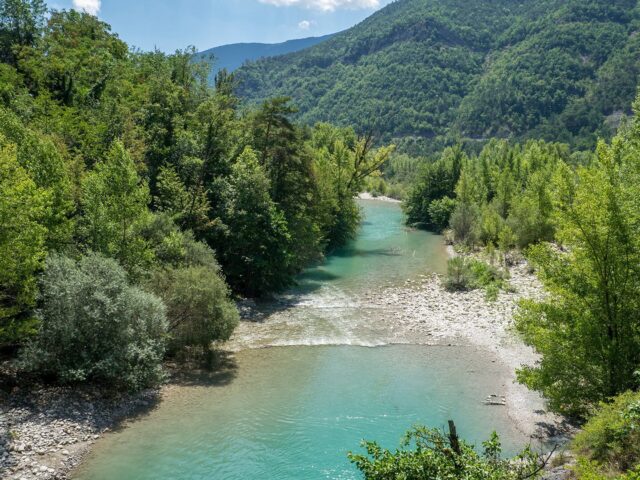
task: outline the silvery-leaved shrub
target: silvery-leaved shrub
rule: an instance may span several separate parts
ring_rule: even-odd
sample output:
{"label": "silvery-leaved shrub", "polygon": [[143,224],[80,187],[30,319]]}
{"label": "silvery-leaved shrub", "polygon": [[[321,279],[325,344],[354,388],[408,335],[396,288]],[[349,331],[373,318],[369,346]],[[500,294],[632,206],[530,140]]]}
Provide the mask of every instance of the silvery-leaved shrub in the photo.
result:
{"label": "silvery-leaved shrub", "polygon": [[38,313],[41,322],[38,334],[22,353],[21,363],[25,369],[56,378],[64,384],[89,381],[119,388],[134,390],[154,385],[161,381],[163,373],[161,363],[164,355],[167,327],[165,306],[158,297],[129,284],[124,269],[114,260],[92,253],[77,261],[57,254],[50,255],[40,282],[40,309]]}

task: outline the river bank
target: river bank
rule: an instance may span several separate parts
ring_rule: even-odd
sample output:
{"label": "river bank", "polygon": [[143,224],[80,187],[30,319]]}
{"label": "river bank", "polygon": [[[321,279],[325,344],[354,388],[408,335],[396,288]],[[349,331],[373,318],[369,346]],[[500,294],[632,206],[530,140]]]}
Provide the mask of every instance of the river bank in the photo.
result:
{"label": "river bank", "polygon": [[[460,345],[474,346],[494,361],[505,365],[504,391],[487,391],[485,402],[493,408],[506,408],[509,416],[521,431],[532,438],[548,439],[562,433],[561,419],[540,410],[541,398],[516,382],[514,372],[520,365],[537,361],[534,353],[515,338],[511,329],[518,300],[522,298],[540,298],[545,295],[541,286],[524,261],[510,269],[512,291],[500,293],[496,302],[487,302],[483,291],[460,292],[454,293],[445,290],[439,275],[429,275],[408,281],[403,285],[369,291],[361,301],[368,309],[380,311],[399,336],[396,343],[407,343],[407,334],[414,335],[420,344],[437,346]],[[0,441],[0,472],[2,477],[19,480],[68,478],[68,474],[78,465],[100,436],[117,428],[124,421],[145,413],[158,403],[166,392],[175,391],[176,385],[170,383],[160,390],[148,391],[136,396],[124,396],[105,399],[97,392],[50,388],[28,392],[16,391],[0,405],[0,426],[3,432]]]}
{"label": "river bank", "polygon": [[475,346],[507,367],[508,375],[504,380],[505,390],[494,398],[496,404],[507,409],[509,416],[523,433],[532,438],[547,439],[563,435],[568,427],[564,424],[563,419],[541,409],[544,400],[536,393],[517,383],[514,371],[524,365],[534,365],[538,358],[534,351],[519,340],[513,330],[514,318],[520,299],[543,299],[545,294],[542,285],[523,260],[509,268],[509,291],[501,291],[495,301],[488,301],[483,290],[463,292],[450,292],[445,289],[440,276],[432,275],[408,282],[403,286],[390,288],[371,294],[371,300],[390,310],[391,320],[398,330],[411,332],[419,337],[427,336],[429,345],[453,344]]}
{"label": "river bank", "polygon": [[134,395],[116,395],[106,396],[103,392],[90,388],[72,388],[37,386],[24,387],[16,386],[11,393],[0,398],[0,478],[13,480],[50,479],[65,479],[91,449],[94,443],[104,434],[115,429],[125,420],[131,420],[153,408],[162,396],[160,390],[147,390]]}
{"label": "river bank", "polygon": [[[369,291],[361,301],[368,309],[379,311],[398,334],[397,343],[407,343],[408,334],[413,335],[419,344],[435,346],[473,346],[491,361],[503,364],[502,390],[487,391],[486,408],[505,408],[512,420],[522,432],[534,439],[548,440],[564,433],[561,419],[541,410],[542,399],[515,382],[514,370],[523,364],[536,362],[535,354],[516,338],[511,330],[518,300],[522,298],[541,298],[545,295],[541,286],[526,264],[522,262],[510,268],[510,292],[501,292],[495,302],[487,302],[483,291],[449,293],[443,288],[440,275],[429,275],[408,281],[403,285]],[[27,392],[18,390],[8,397],[0,408],[2,435],[0,439],[0,472],[2,477],[19,480],[44,479],[64,479],[78,465],[100,436],[117,428],[124,421],[131,420],[153,408],[165,394],[174,394],[178,384],[171,382],[159,390],[148,391],[138,395],[103,398],[98,392],[51,388]]]}

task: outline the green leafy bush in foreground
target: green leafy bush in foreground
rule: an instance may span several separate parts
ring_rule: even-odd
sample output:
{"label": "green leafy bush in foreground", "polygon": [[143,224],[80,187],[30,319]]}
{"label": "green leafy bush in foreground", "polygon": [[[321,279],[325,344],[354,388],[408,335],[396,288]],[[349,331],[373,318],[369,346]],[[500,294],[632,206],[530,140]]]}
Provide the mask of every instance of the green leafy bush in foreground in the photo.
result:
{"label": "green leafy bush in foreground", "polygon": [[123,388],[138,389],[156,384],[162,377],[162,361],[165,350],[165,340],[167,328],[165,306],[157,297],[129,284],[124,269],[114,260],[92,253],[76,261],[60,255],[50,255],[41,282],[41,299],[42,309],[39,313],[41,324],[37,336],[24,350],[21,360],[26,369],[56,378],[65,383],[92,381]]}
{"label": "green leafy bush in foreground", "polygon": [[367,449],[367,455],[357,455],[350,453],[349,458],[364,475],[366,480],[431,480],[435,479],[450,480],[458,479],[475,480],[512,480],[528,478],[535,479],[540,469],[539,457],[528,448],[512,459],[501,459],[501,446],[498,435],[494,432],[491,438],[483,444],[483,453],[478,453],[474,447],[437,429],[431,429],[423,427],[415,427],[406,434],[400,449],[393,452],[382,448],[376,442],[366,442],[362,445]]}
{"label": "green leafy bush in foreground", "polygon": [[[576,437],[574,441],[574,448],[581,455],[576,471],[579,477],[583,479],[601,479],[612,478],[635,479],[640,478],[640,393],[627,392],[615,398],[612,403],[601,405],[598,411],[585,425],[583,430]],[[623,472],[627,475],[620,477]]]}

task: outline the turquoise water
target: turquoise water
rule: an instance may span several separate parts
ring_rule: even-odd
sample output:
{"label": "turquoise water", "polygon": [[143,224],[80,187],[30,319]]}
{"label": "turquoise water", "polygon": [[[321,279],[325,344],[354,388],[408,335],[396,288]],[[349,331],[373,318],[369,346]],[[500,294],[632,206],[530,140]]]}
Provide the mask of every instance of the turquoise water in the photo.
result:
{"label": "turquoise water", "polygon": [[418,276],[444,270],[446,256],[442,240],[435,235],[404,229],[399,205],[379,202],[361,202],[367,218],[358,240],[301,276],[299,286],[274,301],[257,307],[262,314],[259,322],[243,322],[229,346],[235,351],[226,370],[209,377],[190,378],[182,385],[172,387],[156,410],[100,440],[76,478],[80,480],[214,479],[235,480],[259,479],[307,480],[360,478],[347,459],[347,451],[358,451],[361,439],[376,439],[385,447],[396,448],[404,431],[416,423],[439,427],[454,418],[462,435],[476,443],[484,440],[494,428],[503,436],[509,453],[527,442],[507,417],[505,408],[484,406],[483,401],[488,395],[505,393],[501,380],[508,377],[492,356],[468,347],[430,347],[410,344],[412,339],[393,325],[389,312],[369,300],[388,286],[398,285]]}
{"label": "turquoise water", "polygon": [[237,350],[269,346],[314,345],[339,345],[378,346],[403,343],[420,343],[429,339],[416,339],[413,333],[400,330],[392,321],[394,312],[381,308],[379,299],[383,297],[385,288],[402,284],[419,276],[445,272],[447,261],[446,248],[441,236],[405,227],[401,207],[396,203],[369,200],[360,202],[364,215],[364,222],[356,241],[337,251],[321,264],[304,272],[298,279],[299,285],[286,294],[257,308],[264,313],[260,323],[248,322],[241,325],[229,347]]}
{"label": "turquoise water", "polygon": [[363,224],[356,241],[335,252],[320,266],[310,269],[301,276],[301,291],[330,286],[353,294],[379,286],[399,283],[412,278],[419,274],[432,272],[443,273],[446,269],[447,256],[445,247],[441,237],[428,232],[407,228],[404,224],[404,217],[399,204],[373,200],[360,200],[364,216]]}
{"label": "turquoise water", "polygon": [[85,480],[219,479],[230,480],[263,479],[301,480],[360,478],[347,459],[348,450],[358,451],[361,439],[375,439],[388,448],[396,448],[404,430],[417,423],[439,427],[454,418],[463,436],[479,443],[495,428],[511,447],[526,442],[512,426],[501,408],[484,406],[482,401],[489,393],[501,393],[502,386],[493,383],[505,375],[496,364],[466,349],[450,347],[393,346],[372,348],[319,346],[315,347],[287,347],[243,351],[237,354],[231,377],[218,385],[205,382],[201,385],[182,387],[168,394],[158,409],[125,429],[100,441],[95,452],[77,478]]}

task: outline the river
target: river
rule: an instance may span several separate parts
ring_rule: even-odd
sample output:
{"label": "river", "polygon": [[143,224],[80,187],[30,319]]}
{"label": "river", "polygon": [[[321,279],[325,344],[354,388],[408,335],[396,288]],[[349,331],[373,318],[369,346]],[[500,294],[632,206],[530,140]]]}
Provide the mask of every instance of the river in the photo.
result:
{"label": "river", "polygon": [[254,321],[243,321],[227,348],[233,352],[224,371],[192,378],[168,388],[158,408],[101,439],[76,475],[77,480],[217,479],[232,480],[261,478],[290,480],[349,479],[361,478],[346,458],[349,451],[361,452],[360,440],[373,438],[389,449],[397,447],[404,431],[416,423],[442,428],[450,418],[455,420],[463,437],[478,444],[494,430],[501,434],[508,454],[528,442],[507,416],[505,408],[483,405],[485,396],[503,392],[510,373],[489,354],[467,346],[428,346],[428,340],[396,327],[391,310],[372,306],[371,297],[389,286],[397,286],[420,276],[445,271],[447,253],[441,237],[405,228],[398,204],[378,201],[360,201],[366,218],[357,240],[300,276],[297,286],[274,301],[255,306]]}

